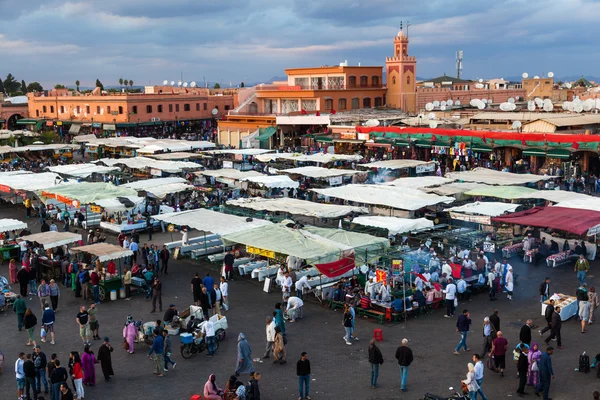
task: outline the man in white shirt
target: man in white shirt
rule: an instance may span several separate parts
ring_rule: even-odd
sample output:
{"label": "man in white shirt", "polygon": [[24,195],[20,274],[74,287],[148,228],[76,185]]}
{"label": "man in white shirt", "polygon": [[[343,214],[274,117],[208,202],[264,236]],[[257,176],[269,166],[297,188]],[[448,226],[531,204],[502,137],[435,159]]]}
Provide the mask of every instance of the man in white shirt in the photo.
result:
{"label": "man in white shirt", "polygon": [[262,359],[268,359],[273,349],[276,332],[275,331],[275,327],[276,325],[271,316],[267,316],[266,319],[266,351]]}
{"label": "man in white shirt", "polygon": [[463,269],[468,270],[473,270],[474,268],[474,263],[469,259],[468,255],[465,255],[462,265]]}
{"label": "man in white shirt", "polygon": [[284,277],[282,281],[282,291],[283,301],[285,302],[290,295],[291,290],[293,283],[292,279],[289,275],[289,272],[286,271]]}
{"label": "man in white shirt", "polygon": [[390,286],[387,281],[380,287],[379,294],[382,302],[390,302],[391,300],[391,290]]}
{"label": "man in white shirt", "polygon": [[289,297],[286,310],[290,318],[290,322],[295,322],[296,318],[303,319],[303,301],[297,297],[293,296]]}
{"label": "man in white shirt", "polygon": [[456,297],[457,287],[453,282],[453,278],[448,278],[448,284],[443,292],[446,294],[446,298],[447,314],[443,317],[449,318],[454,316],[454,312],[455,308],[454,301]]}
{"label": "man in white shirt", "polygon": [[207,353],[210,358],[216,353],[216,340],[214,326],[213,322],[208,319],[203,324],[201,329],[207,348]]}
{"label": "man in white shirt", "polygon": [[463,277],[461,277],[458,281],[456,285],[457,287],[457,293],[459,294],[459,298],[465,299],[469,301],[471,301],[470,296],[470,292],[469,292],[467,284]]}
{"label": "man in white shirt", "polygon": [[442,266],[442,274],[446,274],[447,277],[451,277],[452,275],[452,270],[451,266],[448,263],[444,262],[444,263]]}
{"label": "man in white shirt", "polygon": [[25,377],[23,367],[24,362],[25,358],[25,355],[22,351],[15,363],[15,371],[19,398],[24,398],[25,381]]}
{"label": "man in white shirt", "polygon": [[507,266],[508,270],[506,274],[506,282],[507,298],[508,300],[512,300],[512,298],[514,287],[512,268],[513,267],[509,265]]}
{"label": "man in white shirt", "polygon": [[373,281],[373,277],[369,277],[369,278],[365,285],[365,293],[370,299],[374,299],[375,295],[375,285],[376,285]]}
{"label": "man in white shirt", "polygon": [[227,311],[229,310],[228,297],[228,284],[224,277],[222,275],[220,278],[220,284],[219,286],[221,293],[223,301],[223,308]]}
{"label": "man in white shirt", "polygon": [[478,391],[477,389],[477,394],[480,394],[483,400],[487,400],[487,399],[482,390],[482,384],[484,372],[484,366],[480,358],[480,354],[474,354],[472,358],[472,360],[475,365],[474,369],[475,375],[475,379],[479,387]]}
{"label": "man in white shirt", "polygon": [[288,271],[295,269],[296,265],[296,257],[291,255],[287,255],[289,256],[286,258],[287,268],[288,266]]}
{"label": "man in white shirt", "polygon": [[415,279],[415,286],[417,290],[423,291],[423,287],[424,283],[423,279],[421,279],[421,277],[417,275]]}
{"label": "man in white shirt", "polygon": [[496,278],[496,274],[495,274],[494,270],[490,270],[487,277],[487,283],[489,287],[489,293],[490,301],[495,301],[496,299],[496,287],[494,282]]}
{"label": "man in white shirt", "polygon": [[438,269],[440,265],[440,261],[436,253],[433,253],[433,255],[429,262],[429,267],[431,271],[437,270]]}
{"label": "man in white shirt", "polygon": [[310,290],[312,288],[311,287],[308,283],[308,275],[305,275],[302,277],[295,283],[296,295],[298,298],[303,299],[303,293],[304,289]]}

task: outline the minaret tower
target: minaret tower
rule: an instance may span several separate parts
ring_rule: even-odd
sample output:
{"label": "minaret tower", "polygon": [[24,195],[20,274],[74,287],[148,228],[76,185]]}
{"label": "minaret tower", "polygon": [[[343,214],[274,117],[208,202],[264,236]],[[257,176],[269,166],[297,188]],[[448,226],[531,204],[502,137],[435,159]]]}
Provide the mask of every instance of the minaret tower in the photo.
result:
{"label": "minaret tower", "polygon": [[417,113],[416,88],[416,57],[408,55],[408,46],[409,42],[408,33],[408,23],[405,35],[401,22],[400,30],[394,40],[394,55],[391,57],[386,57],[386,79],[387,85],[386,104],[391,107],[398,108],[409,113]]}

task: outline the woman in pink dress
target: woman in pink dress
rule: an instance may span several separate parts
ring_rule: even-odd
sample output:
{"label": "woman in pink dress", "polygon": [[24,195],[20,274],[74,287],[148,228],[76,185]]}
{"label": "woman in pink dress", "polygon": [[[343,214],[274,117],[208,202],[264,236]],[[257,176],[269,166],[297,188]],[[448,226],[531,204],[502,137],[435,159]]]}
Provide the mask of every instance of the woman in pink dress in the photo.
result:
{"label": "woman in pink dress", "polygon": [[205,383],[204,390],[204,398],[208,400],[222,400],[223,390],[216,385],[216,377],[214,374],[210,374],[208,381]]}
{"label": "woman in pink dress", "polygon": [[81,358],[83,371],[84,372],[83,383],[84,385],[93,386],[96,384],[95,367],[96,359],[93,352],[87,344],[84,349],[84,352]]}
{"label": "woman in pink dress", "polygon": [[123,336],[128,345],[127,352],[133,355],[134,351],[134,342],[136,337],[137,331],[135,324],[132,317],[128,315],[127,321],[124,327],[123,332]]}
{"label": "woman in pink dress", "polygon": [[537,387],[540,379],[540,375],[539,369],[536,371],[532,371],[532,366],[535,361],[539,364],[542,354],[538,347],[538,344],[534,341],[531,346],[531,349],[528,355],[529,362],[528,375],[528,379],[527,384]]}
{"label": "woman in pink dress", "polygon": [[17,283],[17,267],[16,263],[14,259],[11,259],[9,263],[9,273],[10,283],[13,284]]}

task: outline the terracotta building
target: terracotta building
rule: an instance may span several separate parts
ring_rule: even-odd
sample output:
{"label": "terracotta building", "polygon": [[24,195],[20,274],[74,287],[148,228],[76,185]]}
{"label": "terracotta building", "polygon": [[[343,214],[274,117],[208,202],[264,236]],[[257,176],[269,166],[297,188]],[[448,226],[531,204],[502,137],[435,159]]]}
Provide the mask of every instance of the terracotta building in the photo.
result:
{"label": "terracotta building", "polygon": [[27,104],[14,104],[8,101],[5,101],[1,93],[0,96],[0,129],[17,129],[16,122],[19,119],[28,118],[28,109]]}

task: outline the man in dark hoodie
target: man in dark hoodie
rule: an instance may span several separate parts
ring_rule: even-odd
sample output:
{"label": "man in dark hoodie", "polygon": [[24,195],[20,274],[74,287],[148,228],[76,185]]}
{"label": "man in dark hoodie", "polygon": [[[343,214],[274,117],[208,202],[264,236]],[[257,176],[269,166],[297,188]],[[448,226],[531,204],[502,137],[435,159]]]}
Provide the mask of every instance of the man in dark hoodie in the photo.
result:
{"label": "man in dark hoodie", "polygon": [[[25,361],[23,365],[23,369],[25,377],[26,397],[28,399],[33,399],[38,400],[38,392],[36,388],[36,369],[31,354],[27,354]],[[30,388],[33,392],[33,397],[30,396]]]}
{"label": "man in dark hoodie", "polygon": [[519,374],[519,386],[517,390],[518,397],[522,397],[526,394],[524,390],[526,385],[529,365],[528,355],[529,351],[529,346],[521,346],[521,353],[519,357],[517,365],[517,369]]}
{"label": "man in dark hoodie", "polygon": [[66,368],[61,366],[60,362],[57,358],[54,362],[54,368],[50,377],[50,379],[52,386],[53,395],[53,399],[56,400],[60,399],[60,388],[62,384],[67,384],[68,374]]}

